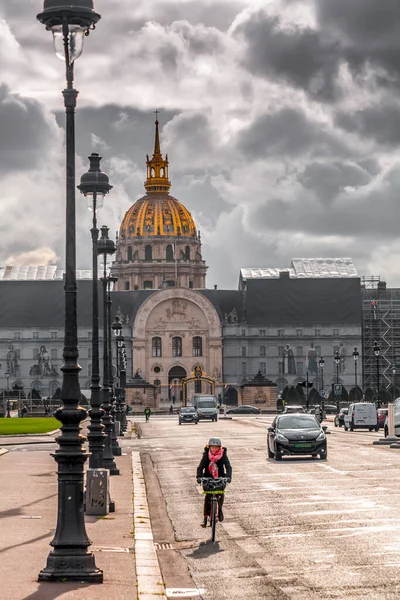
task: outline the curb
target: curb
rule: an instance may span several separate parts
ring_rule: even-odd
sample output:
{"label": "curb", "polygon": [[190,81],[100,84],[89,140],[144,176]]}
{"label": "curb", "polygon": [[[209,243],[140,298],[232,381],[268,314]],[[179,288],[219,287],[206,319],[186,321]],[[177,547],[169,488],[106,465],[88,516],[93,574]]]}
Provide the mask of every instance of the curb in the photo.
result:
{"label": "curb", "polygon": [[2,439],[0,442],[2,446],[12,446],[27,445],[52,444],[56,443],[55,440],[47,440],[27,441],[5,442]]}
{"label": "curb", "polygon": [[139,452],[132,452],[133,505],[134,550],[137,584],[136,589],[137,589],[136,596],[137,600],[157,600],[167,599],[165,591],[165,587],[162,577],[154,544],[144,478],[140,456]]}
{"label": "curb", "polygon": [[0,456],[1,456],[9,452],[8,450],[4,448],[0,448]]}

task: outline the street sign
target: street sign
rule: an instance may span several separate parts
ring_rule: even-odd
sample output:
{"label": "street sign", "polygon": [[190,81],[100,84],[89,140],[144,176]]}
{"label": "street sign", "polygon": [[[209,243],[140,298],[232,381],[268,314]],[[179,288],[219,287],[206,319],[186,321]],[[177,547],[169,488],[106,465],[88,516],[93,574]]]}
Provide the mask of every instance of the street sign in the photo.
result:
{"label": "street sign", "polygon": [[319,392],[321,397],[324,398],[328,397],[327,396],[326,392],[324,391],[326,390],[322,390]]}
{"label": "street sign", "polygon": [[334,384],[334,396],[341,396],[342,394],[342,384]]}

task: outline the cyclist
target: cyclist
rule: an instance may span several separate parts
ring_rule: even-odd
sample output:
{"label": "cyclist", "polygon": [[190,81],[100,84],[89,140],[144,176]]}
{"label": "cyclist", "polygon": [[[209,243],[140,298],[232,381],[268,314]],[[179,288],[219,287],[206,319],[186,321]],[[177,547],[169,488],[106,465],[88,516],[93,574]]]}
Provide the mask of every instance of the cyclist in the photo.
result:
{"label": "cyclist", "polygon": [[151,414],[151,409],[147,406],[144,411],[145,416],[146,420],[146,422],[150,420],[149,419]]}
{"label": "cyclist", "polygon": [[[197,482],[201,484],[201,478],[204,477],[216,478],[221,477],[227,477],[229,484],[232,476],[232,468],[227,453],[227,449],[223,447],[220,439],[216,437],[211,437],[208,443],[205,447],[202,458],[197,468]],[[206,527],[208,518],[210,514],[211,497],[209,494],[205,494],[204,502],[203,521],[201,524],[202,527]],[[223,521],[224,517],[222,508],[224,501],[224,494],[220,494],[219,507],[218,515],[219,521]]]}

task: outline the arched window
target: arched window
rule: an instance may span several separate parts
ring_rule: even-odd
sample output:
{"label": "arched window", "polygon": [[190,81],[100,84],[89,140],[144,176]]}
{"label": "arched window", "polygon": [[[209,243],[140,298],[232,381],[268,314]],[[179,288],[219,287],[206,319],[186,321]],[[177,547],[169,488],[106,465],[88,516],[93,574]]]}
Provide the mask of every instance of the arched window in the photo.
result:
{"label": "arched window", "polygon": [[185,251],[185,260],[190,260],[190,247],[188,246],[186,246]]}
{"label": "arched window", "polygon": [[194,337],[193,338],[193,355],[194,357],[198,357],[202,356],[202,337],[198,336]]}
{"label": "arched window", "polygon": [[164,169],[162,166],[160,169],[160,177],[164,177]]}
{"label": "arched window", "polygon": [[150,245],[146,245],[145,248],[145,260],[148,261],[152,261],[152,246]]}
{"label": "arched window", "polygon": [[170,243],[166,248],[166,260],[169,261],[173,261],[174,259],[173,247]]}
{"label": "arched window", "polygon": [[49,392],[51,397],[53,396],[58,388],[61,387],[58,381],[51,381],[49,385]]}
{"label": "arched window", "polygon": [[161,337],[153,337],[152,340],[152,356],[155,357],[161,357],[162,355],[162,342]]}
{"label": "arched window", "polygon": [[132,260],[132,247],[130,246],[128,246],[127,253],[127,259],[130,263]]}
{"label": "arched window", "polygon": [[173,337],[172,340],[172,353],[173,357],[181,357],[182,355],[182,338],[180,337]]}
{"label": "arched window", "polygon": [[153,168],[151,168],[151,177],[154,177],[155,175],[155,169]]}

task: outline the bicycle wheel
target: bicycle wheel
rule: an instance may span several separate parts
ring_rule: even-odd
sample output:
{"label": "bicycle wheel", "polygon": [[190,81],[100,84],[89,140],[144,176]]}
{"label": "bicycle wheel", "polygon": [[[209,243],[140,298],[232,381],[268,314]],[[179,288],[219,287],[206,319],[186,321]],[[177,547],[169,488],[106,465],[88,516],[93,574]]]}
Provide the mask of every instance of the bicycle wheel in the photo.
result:
{"label": "bicycle wheel", "polygon": [[212,534],[211,540],[214,544],[215,540],[216,531],[217,513],[218,502],[215,495],[213,495],[211,507],[211,513],[210,518],[211,522]]}

